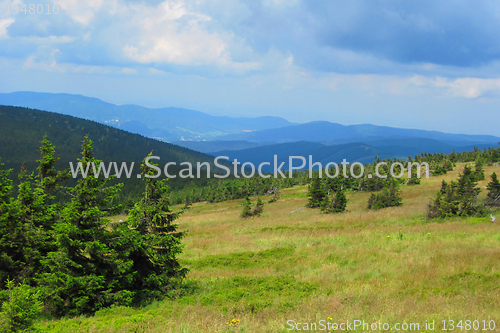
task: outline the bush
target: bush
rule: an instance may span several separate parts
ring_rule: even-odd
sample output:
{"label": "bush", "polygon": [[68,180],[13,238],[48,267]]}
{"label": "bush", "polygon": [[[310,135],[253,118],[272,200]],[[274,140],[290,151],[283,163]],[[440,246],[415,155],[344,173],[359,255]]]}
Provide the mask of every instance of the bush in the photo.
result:
{"label": "bush", "polygon": [[392,183],[389,189],[385,188],[379,193],[373,193],[369,199],[368,204],[368,209],[378,209],[402,205],[402,200],[399,189],[396,187],[395,183]]}
{"label": "bush", "polygon": [[244,218],[254,216],[259,216],[262,214],[263,210],[264,203],[263,202],[260,198],[258,198],[256,206],[256,208],[252,210],[251,207],[252,203],[251,205],[250,199],[248,196],[243,203],[243,210],[240,216]]}
{"label": "bush", "polygon": [[12,332],[27,331],[32,325],[33,321],[40,312],[42,308],[42,305],[40,293],[30,286],[23,283],[16,286],[13,281],[9,280],[7,283],[7,300],[3,303],[2,308],[0,324],[1,331]]}
{"label": "bush", "polygon": [[443,180],[441,188],[437,193],[435,198],[428,206],[427,218],[443,218],[455,216],[486,216],[486,210],[484,206],[477,203],[477,198],[480,191],[479,187],[477,187],[476,175],[469,166],[465,166],[463,171],[459,176],[458,182],[453,181],[449,184]]}
{"label": "bush", "polygon": [[323,213],[340,213],[345,211],[346,209],[347,201],[348,201],[343,190],[340,188],[338,188],[331,200],[329,196],[325,196],[325,197],[322,202],[320,208]]}

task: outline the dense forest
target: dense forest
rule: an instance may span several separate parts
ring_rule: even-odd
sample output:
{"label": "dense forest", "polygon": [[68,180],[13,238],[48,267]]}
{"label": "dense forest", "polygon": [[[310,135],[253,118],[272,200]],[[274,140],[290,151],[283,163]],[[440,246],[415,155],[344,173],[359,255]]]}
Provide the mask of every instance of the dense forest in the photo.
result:
{"label": "dense forest", "polygon": [[[178,173],[183,167],[179,166],[179,162],[189,162],[196,166],[196,162],[209,162],[212,166],[211,171],[217,171],[213,166],[213,157],[205,154],[196,152],[189,149],[145,137],[91,121],[54,113],[18,107],[0,106],[0,143],[0,156],[6,168],[15,170],[12,178],[17,185],[17,174],[23,165],[24,170],[33,171],[36,167],[36,161],[41,140],[45,134],[56,148],[56,156],[60,157],[57,168],[61,170],[68,167],[69,162],[75,163],[79,156],[81,144],[84,136],[88,135],[94,142],[93,150],[105,163],[112,162],[120,162],[135,163],[134,175],[139,173],[140,161],[150,152],[161,158],[161,164],[176,161],[177,165],[170,166],[169,171],[173,174]],[[134,202],[138,199],[141,192],[141,180],[132,178],[125,182],[123,189],[115,200],[122,202]],[[183,179],[178,177],[170,181],[169,186],[173,189],[181,189],[194,180],[197,186],[206,182],[203,171],[201,179]],[[113,180],[111,184],[117,184],[119,180]],[[68,185],[75,183],[69,179]]]}

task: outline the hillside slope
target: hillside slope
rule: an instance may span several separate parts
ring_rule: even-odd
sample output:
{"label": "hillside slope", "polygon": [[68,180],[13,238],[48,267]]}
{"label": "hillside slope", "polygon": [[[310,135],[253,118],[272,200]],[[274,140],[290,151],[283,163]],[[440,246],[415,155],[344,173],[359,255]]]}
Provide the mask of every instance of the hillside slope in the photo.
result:
{"label": "hillside slope", "polygon": [[[137,183],[136,175],[139,171],[141,161],[151,152],[156,156],[160,157],[159,163],[161,167],[168,162],[177,162],[177,167],[171,166],[168,171],[173,174],[184,168],[179,166],[179,162],[191,162],[195,168],[197,162],[210,162],[213,166],[213,157],[192,150],[127,132],[122,130],[90,121],[60,114],[18,107],[0,106],[0,157],[6,168],[13,168],[15,176],[23,164],[32,172],[36,166],[36,161],[39,157],[38,146],[45,133],[48,138],[56,147],[56,154],[60,156],[59,168],[68,168],[69,162],[75,163],[80,156],[82,140],[87,133],[94,142],[94,153],[97,158],[107,162],[135,162],[133,177],[123,181],[126,186]],[[170,180],[171,186],[178,187],[191,180],[183,180],[178,177]]]}
{"label": "hillside slope", "polygon": [[[371,332],[396,331],[396,323],[419,323],[419,329],[406,330],[414,332],[443,332],[443,320],[447,324],[478,320],[483,329],[483,319],[488,332],[499,332],[500,274],[500,223],[490,223],[490,218],[454,218],[430,221],[424,218],[429,200],[441,187],[441,180],[445,179],[448,183],[457,178],[462,169],[462,164],[446,175],[422,180],[422,186],[402,186],[403,206],[377,210],[367,210],[368,192],[348,193],[347,211],[340,214],[321,214],[319,210],[307,208],[307,185],[283,190],[281,199],[265,206],[261,218],[240,218],[242,199],[214,204],[197,203],[178,220],[180,229],[190,231],[184,241],[185,247],[181,256],[182,264],[190,270],[179,296],[165,299],[144,308],[114,307],[89,317],[43,319],[36,323],[41,331],[54,333],[95,332],[97,327],[104,332],[262,332],[277,333],[294,332],[287,323],[291,319],[303,331],[339,332],[343,330],[320,330],[319,321],[341,324],[355,320],[390,325],[390,329]],[[500,171],[499,166],[484,168],[487,175]],[[482,189],[480,201],[486,196],[486,180],[479,183]],[[316,323],[318,329],[304,329],[304,323]],[[435,321],[435,329],[425,329],[425,323]],[[370,332],[358,327],[349,332]]]}

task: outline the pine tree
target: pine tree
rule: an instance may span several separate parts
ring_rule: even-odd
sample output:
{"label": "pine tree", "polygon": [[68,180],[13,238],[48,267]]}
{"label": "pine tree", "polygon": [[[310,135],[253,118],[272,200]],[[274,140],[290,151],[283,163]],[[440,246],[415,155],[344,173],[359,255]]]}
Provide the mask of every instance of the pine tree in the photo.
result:
{"label": "pine tree", "polygon": [[253,211],[253,215],[259,216],[263,213],[263,209],[264,203],[260,198],[259,196],[257,202],[256,207]]}
{"label": "pine tree", "polygon": [[479,159],[476,159],[475,166],[474,177],[475,181],[478,181],[485,180],[485,175],[483,166],[484,164],[483,160],[481,158],[477,158]]}
{"label": "pine tree", "polygon": [[4,164],[0,163],[0,283],[3,289],[8,279],[13,279],[17,277],[23,265],[24,265],[22,248],[24,243],[23,230],[22,226],[19,222],[18,213],[11,201],[12,182],[8,177],[12,169],[6,170],[1,169]]}
{"label": "pine tree", "polygon": [[435,199],[429,204],[427,218],[434,218],[439,217],[443,218],[455,216],[484,216],[486,213],[484,206],[477,203],[477,197],[480,191],[479,186],[477,188],[476,175],[467,164],[459,176],[458,182],[452,181],[449,185],[443,180],[441,188],[436,195]]}
{"label": "pine tree", "polygon": [[395,181],[391,181],[391,184],[389,188],[384,188],[379,194],[373,193],[372,194],[368,201],[368,209],[379,209],[389,207],[398,206],[402,205],[402,200],[400,192],[397,186]]}
{"label": "pine tree", "polygon": [[[46,288],[50,305],[56,314],[71,314],[92,313],[101,308],[114,303],[121,297],[121,286],[116,283],[119,272],[123,271],[129,263],[116,251],[112,247],[112,239],[117,236],[108,229],[108,221],[104,217],[106,213],[116,211],[116,207],[110,206],[122,185],[106,186],[108,179],[97,178],[92,174],[88,174],[86,178],[79,179],[75,187],[67,189],[72,198],[61,213],[61,222],[55,226],[58,251],[50,252],[42,262],[45,270],[40,276],[39,282]],[[83,141],[82,148],[82,157],[78,160],[85,167],[92,163],[99,165],[100,161],[94,158],[92,150],[92,141],[86,136]]]}
{"label": "pine tree", "polygon": [[151,299],[163,296],[165,291],[174,288],[179,281],[184,278],[188,270],[182,267],[178,261],[177,257],[182,251],[181,239],[185,237],[185,232],[178,231],[178,227],[174,222],[181,214],[172,211],[170,207],[169,190],[167,183],[168,179],[162,179],[152,178],[157,172],[143,161],[142,166],[142,178],[145,184],[145,189],[142,199],[135,204],[129,215],[128,226],[141,236],[135,242],[135,249],[130,256],[134,263],[131,273],[137,272],[135,276],[135,286],[143,299]]}
{"label": "pine tree", "polygon": [[327,194],[322,184],[318,174],[314,174],[312,180],[308,193],[309,199],[308,207],[312,208],[316,208],[321,206],[321,203],[324,199]]}
{"label": "pine tree", "polygon": [[336,213],[344,212],[346,209],[347,203],[348,201],[343,189],[339,188],[338,188],[335,194],[335,197],[332,204],[333,212]]}
{"label": "pine tree", "polygon": [[243,210],[241,214],[241,217],[245,218],[253,215],[251,209],[251,204],[249,196],[248,198],[247,196],[243,202]]}
{"label": "pine tree", "polygon": [[69,176],[68,171],[57,171],[55,168],[55,163],[60,159],[54,156],[55,154],[55,148],[47,138],[45,134],[42,140],[40,148],[41,158],[37,160],[38,164],[37,168],[39,181],[39,187],[42,188],[45,193],[52,195],[47,198],[49,199],[53,199],[53,194],[57,189],[62,181],[66,180]]}
{"label": "pine tree", "polygon": [[488,194],[487,195],[488,199],[487,204],[489,206],[496,206],[500,205],[500,181],[499,181],[496,173],[491,174],[491,181],[487,185]]}

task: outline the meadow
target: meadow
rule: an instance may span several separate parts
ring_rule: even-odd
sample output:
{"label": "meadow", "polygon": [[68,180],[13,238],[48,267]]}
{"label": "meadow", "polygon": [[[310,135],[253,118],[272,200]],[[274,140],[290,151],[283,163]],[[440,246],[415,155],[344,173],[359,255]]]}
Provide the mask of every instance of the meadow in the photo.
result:
{"label": "meadow", "polygon": [[[500,331],[500,220],[492,223],[489,218],[452,218],[444,220],[427,220],[425,216],[428,204],[440,187],[442,178],[448,181],[456,179],[463,166],[459,165],[446,175],[422,180],[422,185],[402,187],[403,206],[369,211],[366,204],[371,193],[348,193],[347,212],[339,214],[320,214],[318,209],[301,208],[307,204],[307,185],[282,191],[281,200],[265,205],[262,217],[240,218],[242,199],[214,204],[196,203],[178,220],[180,230],[190,230],[184,241],[185,246],[180,262],[191,270],[181,289],[166,299],[141,308],[116,307],[99,311],[94,316],[62,319],[41,318],[35,326],[43,332],[294,332],[286,322],[293,319],[294,323],[317,323],[321,320],[339,324],[363,319],[366,323],[388,323],[392,329],[396,323],[420,323],[419,332],[442,331],[444,319],[450,332],[466,331],[465,320],[479,320],[480,328],[492,328],[490,321],[495,321],[495,331]],[[483,190],[480,197],[485,198],[485,187],[492,172],[500,173],[500,167],[484,167],[487,180],[479,183]],[[425,323],[435,321],[435,330],[425,330]],[[455,325],[462,321],[463,327],[451,329],[451,320]],[[360,327],[350,332],[367,332]],[[114,220],[123,219],[127,216],[116,216]]]}

